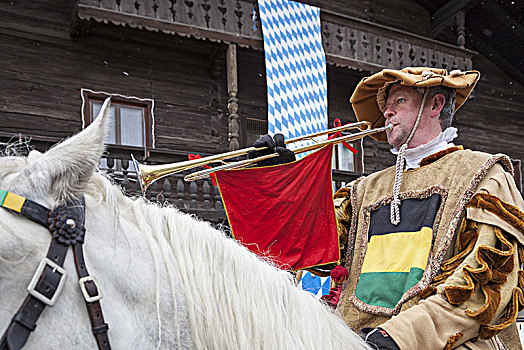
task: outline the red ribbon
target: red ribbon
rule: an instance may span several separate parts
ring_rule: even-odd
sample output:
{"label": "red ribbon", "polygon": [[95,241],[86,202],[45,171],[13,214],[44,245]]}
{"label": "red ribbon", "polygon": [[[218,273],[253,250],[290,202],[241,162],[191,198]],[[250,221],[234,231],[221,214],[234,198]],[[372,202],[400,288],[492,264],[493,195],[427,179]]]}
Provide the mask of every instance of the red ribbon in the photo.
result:
{"label": "red ribbon", "polygon": [[[342,141],[342,143],[345,147],[346,148],[354,154],[358,152],[357,150],[348,143],[346,141]],[[339,132],[341,131],[338,131],[332,134],[333,135],[328,136],[328,139],[332,139],[337,137],[341,137],[343,135]],[[341,122],[338,118],[334,120],[334,127],[336,128],[341,126]],[[347,125],[350,123],[346,124]]]}
{"label": "red ribbon", "polygon": [[[202,156],[198,154],[188,154],[188,159],[191,160],[198,159],[202,158]],[[209,175],[211,179],[213,185],[215,186],[217,185],[215,175],[214,173],[210,173]],[[208,169],[212,168],[208,165],[206,164],[202,166],[204,167],[202,168]]]}

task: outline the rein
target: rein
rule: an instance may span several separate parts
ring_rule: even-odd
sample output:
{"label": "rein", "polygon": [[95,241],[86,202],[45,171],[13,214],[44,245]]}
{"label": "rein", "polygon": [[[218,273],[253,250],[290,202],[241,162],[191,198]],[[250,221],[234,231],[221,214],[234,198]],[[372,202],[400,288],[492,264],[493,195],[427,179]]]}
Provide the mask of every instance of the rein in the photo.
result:
{"label": "rein", "polygon": [[99,300],[103,297],[95,278],[89,275],[83,256],[83,246],[85,234],[85,201],[83,197],[50,210],[39,204],[10,192],[0,190],[0,206],[12,212],[18,213],[35,222],[47,228],[52,233],[52,239],[47,254],[40,263],[27,289],[28,294],[0,340],[0,350],[10,350],[19,349],[23,347],[32,331],[36,329],[36,323],[45,306],[54,306],[67,278],[63,265],[70,245],[73,249],[75,265],[79,279],[80,288],[85,301],[92,327],[92,331],[99,349],[107,350],[111,349],[107,333],[109,326],[104,320]]}

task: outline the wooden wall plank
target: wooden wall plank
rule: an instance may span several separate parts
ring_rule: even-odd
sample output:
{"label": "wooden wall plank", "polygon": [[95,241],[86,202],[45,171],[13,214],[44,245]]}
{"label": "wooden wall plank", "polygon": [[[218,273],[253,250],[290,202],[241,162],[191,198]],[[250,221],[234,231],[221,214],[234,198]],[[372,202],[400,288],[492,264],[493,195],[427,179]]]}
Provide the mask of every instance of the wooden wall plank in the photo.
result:
{"label": "wooden wall plank", "polygon": [[[14,36],[4,30],[9,21],[5,21],[0,29],[0,60],[3,64],[0,68],[0,89],[7,92],[0,95],[0,130],[8,132],[22,132],[61,137],[67,136],[81,129],[80,107],[81,103],[79,91],[84,88],[145,98],[154,98],[155,104],[156,146],[163,148],[208,153],[218,153],[227,147],[227,118],[223,113],[227,105],[227,93],[216,91],[225,85],[225,74],[211,75],[215,62],[212,58],[225,49],[225,45],[178,38],[168,35],[121,28],[114,32],[114,26],[101,24],[95,28],[97,34],[73,40],[56,36],[51,40],[45,29],[54,26],[49,20],[41,20],[50,9],[42,8],[41,12],[29,7],[27,12],[18,10],[17,14],[27,22],[36,21],[35,25],[43,27],[43,34],[39,37],[21,32]],[[224,80],[221,86],[216,80]],[[62,11],[67,11],[65,4]]]}

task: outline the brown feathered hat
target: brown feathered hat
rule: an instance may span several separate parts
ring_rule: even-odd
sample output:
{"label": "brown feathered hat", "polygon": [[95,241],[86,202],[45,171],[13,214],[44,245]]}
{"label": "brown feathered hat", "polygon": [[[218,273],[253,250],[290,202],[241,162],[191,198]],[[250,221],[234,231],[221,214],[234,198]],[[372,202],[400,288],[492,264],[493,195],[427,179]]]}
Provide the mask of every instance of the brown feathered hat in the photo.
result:
{"label": "brown feathered hat", "polygon": [[[456,90],[456,98],[455,113],[466,100],[475,86],[480,77],[479,71],[464,71],[454,70],[449,73],[444,69],[421,67],[416,67],[399,70],[385,69],[369,77],[363,78],[357,86],[350,100],[358,121],[367,121],[371,122],[373,128],[382,127],[385,125],[385,119],[383,115],[386,103],[386,88],[390,85],[396,83],[407,86],[424,88],[442,85]],[[371,136],[381,142],[387,142],[386,132],[382,132]]]}

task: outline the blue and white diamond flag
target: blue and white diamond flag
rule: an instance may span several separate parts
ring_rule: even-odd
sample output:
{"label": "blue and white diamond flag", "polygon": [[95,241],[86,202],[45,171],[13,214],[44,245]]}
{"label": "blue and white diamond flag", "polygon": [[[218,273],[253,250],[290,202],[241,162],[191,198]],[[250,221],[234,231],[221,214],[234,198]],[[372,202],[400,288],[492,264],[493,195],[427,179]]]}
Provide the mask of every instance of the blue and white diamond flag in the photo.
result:
{"label": "blue and white diamond flag", "polygon": [[[270,134],[282,133],[287,139],[309,134],[327,129],[328,120],[327,115],[327,91],[325,54],[322,46],[320,12],[318,8],[300,3],[284,0],[258,0],[259,9],[263,32],[268,96],[268,130]],[[311,144],[310,140],[291,144],[291,149]]]}
{"label": "blue and white diamond flag", "polygon": [[303,275],[302,275],[297,288],[305,290],[313,294],[318,300],[324,295],[328,295],[330,287],[330,277],[320,277],[313,274],[307,271],[304,271]]}

